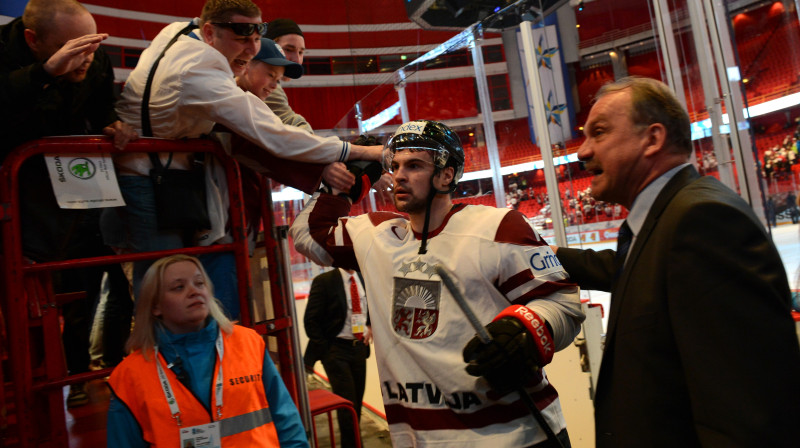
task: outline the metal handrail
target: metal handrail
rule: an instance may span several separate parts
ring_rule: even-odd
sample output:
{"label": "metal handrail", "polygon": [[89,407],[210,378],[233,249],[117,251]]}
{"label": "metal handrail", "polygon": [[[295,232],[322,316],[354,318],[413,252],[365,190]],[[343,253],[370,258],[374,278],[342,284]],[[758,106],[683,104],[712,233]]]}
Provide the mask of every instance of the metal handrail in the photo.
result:
{"label": "metal handrail", "polygon": [[[240,324],[254,329],[261,334],[277,334],[280,345],[291,346],[291,332],[286,330],[292,324],[285,315],[276,315],[273,321],[254,325],[250,307],[253,292],[240,172],[238,165],[217,142],[205,139],[169,140],[150,138],[142,138],[127,145],[124,152],[193,152],[212,153],[226,170],[230,204],[229,223],[233,241],[227,244],[38,263],[33,263],[23,257],[19,203],[19,169],[28,158],[42,154],[113,154],[121,153],[113,148],[110,139],[100,136],[50,137],[28,142],[15,149],[4,159],[0,168],[0,230],[3,246],[2,280],[0,306],[4,313],[7,325],[8,356],[10,380],[14,388],[14,403],[19,446],[30,447],[43,443],[49,446],[68,446],[62,391],[59,387],[108,375],[108,370],[68,375],[63,364],[57,308],[48,273],[54,271],[159,258],[176,253],[191,254],[233,252],[235,256],[240,305]],[[281,365],[281,374],[288,386],[296,384],[290,357],[287,365]],[[0,414],[0,427],[4,428],[3,440],[10,436],[4,414]],[[31,353],[33,348],[40,357],[34,367]],[[33,331],[41,331],[41,338],[30,337]],[[283,300],[274,294],[281,290],[272,290],[272,300]],[[0,394],[0,409],[3,405],[4,394]],[[265,231],[265,238],[271,239],[271,235]]]}

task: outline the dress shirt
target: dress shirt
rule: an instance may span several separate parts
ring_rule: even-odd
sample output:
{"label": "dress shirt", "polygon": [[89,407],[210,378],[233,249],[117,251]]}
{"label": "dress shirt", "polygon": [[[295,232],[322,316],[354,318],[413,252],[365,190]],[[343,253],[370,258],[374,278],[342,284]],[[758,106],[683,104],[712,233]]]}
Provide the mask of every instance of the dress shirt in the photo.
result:
{"label": "dress shirt", "polygon": [[341,269],[338,269],[342,277],[345,293],[347,300],[347,312],[344,325],[337,337],[344,339],[355,339],[352,330],[352,298],[350,292],[350,280],[351,276],[355,278],[355,282],[358,289],[361,305],[362,312],[366,317],[367,311],[367,305],[365,292],[357,273],[353,272],[352,275],[346,271]]}
{"label": "dress shirt", "polygon": [[634,200],[633,204],[626,219],[632,233],[631,247],[635,246],[636,238],[640,231],[654,202],[662,190],[673,176],[690,163],[685,163],[671,169],[652,182],[640,192]]}

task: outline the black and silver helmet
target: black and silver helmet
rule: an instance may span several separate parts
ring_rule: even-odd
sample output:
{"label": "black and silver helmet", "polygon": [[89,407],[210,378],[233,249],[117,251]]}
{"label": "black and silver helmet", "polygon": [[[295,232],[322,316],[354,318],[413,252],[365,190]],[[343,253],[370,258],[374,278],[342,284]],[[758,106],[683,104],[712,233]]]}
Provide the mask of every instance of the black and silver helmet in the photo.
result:
{"label": "black and silver helmet", "polygon": [[451,165],[455,171],[453,182],[450,185],[451,191],[455,189],[455,186],[462,176],[464,171],[465,156],[458,135],[448,127],[440,122],[425,120],[407,122],[400,126],[392,137],[387,141],[383,151],[383,166],[387,171],[392,172],[392,161],[396,152],[401,150],[418,151],[428,151],[436,168],[442,169]]}

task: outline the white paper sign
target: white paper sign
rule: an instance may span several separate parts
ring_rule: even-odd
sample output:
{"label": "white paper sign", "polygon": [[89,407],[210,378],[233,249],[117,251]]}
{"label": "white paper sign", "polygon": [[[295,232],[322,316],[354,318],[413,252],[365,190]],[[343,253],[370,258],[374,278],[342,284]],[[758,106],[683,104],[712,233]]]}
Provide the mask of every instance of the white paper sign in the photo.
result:
{"label": "white paper sign", "polygon": [[124,206],[125,204],[120,191],[111,157],[105,154],[45,154],[45,160],[50,176],[52,186],[59,206],[66,209],[83,209]]}

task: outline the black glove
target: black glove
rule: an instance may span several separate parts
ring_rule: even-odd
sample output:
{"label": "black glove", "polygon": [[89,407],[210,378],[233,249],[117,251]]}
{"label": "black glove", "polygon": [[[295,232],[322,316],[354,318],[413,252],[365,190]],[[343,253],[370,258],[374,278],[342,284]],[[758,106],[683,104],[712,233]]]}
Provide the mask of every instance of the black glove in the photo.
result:
{"label": "black glove", "polygon": [[[380,162],[358,160],[354,161],[346,162],[346,167],[355,177],[355,183],[348,192],[343,192],[339,194],[340,196],[349,197],[354,204],[361,201],[368,193],[372,185],[379,180],[384,170]],[[351,143],[358,145],[365,146],[372,146],[381,145],[380,140],[376,137],[363,134]],[[323,180],[321,191],[331,193],[332,189]]]}
{"label": "black glove", "polygon": [[341,193],[350,198],[353,204],[361,201],[368,193],[372,185],[379,180],[382,174],[383,170],[381,163],[373,161],[367,161],[360,160],[356,161],[351,161],[346,163],[347,168],[355,177],[355,183],[351,188],[349,193]]}
{"label": "black glove", "polygon": [[476,336],[466,345],[463,351],[463,360],[468,363],[466,370],[471,376],[483,376],[495,391],[502,394],[514,390],[527,383],[536,376],[542,363],[539,358],[539,351],[531,334],[519,320],[513,317],[504,316],[489,324],[485,327],[492,338],[492,343],[485,344]]}
{"label": "black glove", "polygon": [[381,141],[377,137],[364,134],[362,134],[357,138],[352,143],[356,145],[367,146],[373,146],[382,145]]}

